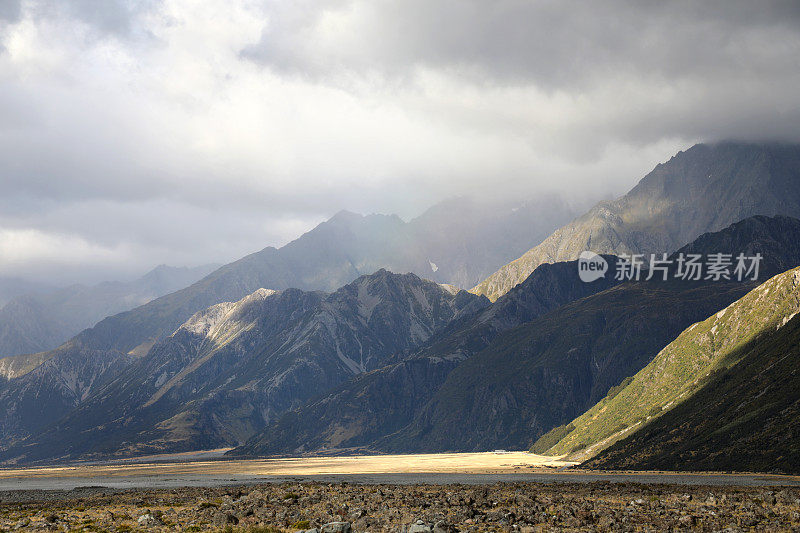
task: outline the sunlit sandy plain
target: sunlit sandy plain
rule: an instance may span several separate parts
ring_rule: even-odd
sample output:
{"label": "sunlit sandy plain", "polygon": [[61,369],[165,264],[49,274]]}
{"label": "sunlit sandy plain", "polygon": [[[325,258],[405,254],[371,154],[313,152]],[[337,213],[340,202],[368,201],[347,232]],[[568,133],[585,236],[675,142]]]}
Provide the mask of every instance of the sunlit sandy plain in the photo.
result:
{"label": "sunlit sandy plain", "polygon": [[0,469],[0,479],[41,477],[46,478],[50,477],[137,476],[188,476],[200,474],[206,475],[245,476],[293,476],[349,474],[400,473],[453,473],[496,474],[518,472],[522,469],[540,468],[555,469],[574,464],[551,457],[541,456],[523,452],[426,454],[404,455],[376,455],[253,459],[241,460],[170,462],[143,461],[134,463],[125,463]]}

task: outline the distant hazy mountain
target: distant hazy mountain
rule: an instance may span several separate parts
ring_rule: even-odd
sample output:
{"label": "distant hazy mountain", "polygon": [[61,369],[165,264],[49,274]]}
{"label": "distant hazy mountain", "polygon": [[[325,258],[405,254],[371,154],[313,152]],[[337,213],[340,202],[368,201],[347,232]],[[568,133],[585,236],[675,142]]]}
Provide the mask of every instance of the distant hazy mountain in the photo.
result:
{"label": "distant hazy mountain", "polygon": [[[418,218],[406,223],[396,216],[378,215],[363,216],[343,211],[280,249],[269,247],[220,268],[194,284],[126,312],[111,316],[77,335],[69,344],[69,349],[145,353],[155,341],[171,334],[194,313],[221,302],[238,300],[260,288],[279,290],[289,288],[332,291],[362,275],[384,268],[399,272],[413,272],[438,282],[465,282],[482,276],[540,239],[571,216],[571,208],[553,196],[544,196],[536,200],[516,205],[479,203],[466,199],[455,199],[436,206]],[[0,335],[11,353],[52,340],[69,328],[36,319],[43,311],[40,306],[31,304],[10,310],[5,333],[0,328]]]}
{"label": "distant hazy mountain", "polygon": [[[160,296],[190,285],[216,269],[219,265],[208,265],[192,268],[178,268],[161,265],[137,280],[130,282],[106,282],[90,287],[79,285],[53,290],[38,289],[15,297],[0,309],[0,357],[28,354],[51,350],[82,330],[93,325],[104,317],[139,306]],[[0,369],[4,364],[0,358]],[[20,288],[27,287],[23,283]]]}
{"label": "distant hazy mountain", "polygon": [[800,473],[800,375],[797,371],[800,357],[800,269],[793,269],[768,281],[735,303],[688,329],[662,352],[613,398],[606,398],[574,422],[575,429],[554,448],[554,452],[589,446],[588,455],[601,454],[587,464],[590,468],[748,471]]}
{"label": "distant hazy mountain", "polygon": [[0,276],[0,308],[14,298],[29,294],[37,294],[50,291],[55,290],[55,287],[40,283],[33,282],[14,277],[4,277]]}
{"label": "distant hazy mountain", "polygon": [[[578,280],[576,262],[541,265],[528,279],[475,317],[455,322],[436,335],[413,356],[357,378],[281,418],[235,453],[250,455],[304,451],[326,448],[362,447],[386,451],[413,452],[527,447],[543,433],[584,411],[625,378],[644,366],[687,326],[739,298],[754,283],[627,283],[619,286],[611,279],[593,287]],[[714,234],[705,234],[680,252],[763,254],[762,277],[783,269],[788,264],[800,264],[800,221],[786,217],[752,217]]]}
{"label": "distant hazy mountain", "polygon": [[[27,458],[188,450],[242,443],[280,414],[358,374],[383,366],[390,355],[415,348],[454,319],[472,314],[489,303],[487,299],[421,279],[413,274],[398,275],[382,270],[372,275],[365,276],[329,295],[320,292],[260,290],[235,303],[220,303],[196,314],[169,337],[156,344],[147,355],[134,362],[62,421],[17,451]],[[8,385],[4,399],[7,405],[25,404],[12,396],[22,387],[36,387],[41,381],[44,365]],[[27,413],[17,413],[16,419],[28,419]]]}
{"label": "distant hazy mountain", "polygon": [[667,162],[658,165],[627,194],[616,201],[600,203],[584,215],[556,231],[552,235],[517,259],[503,267],[471,290],[478,294],[483,294],[494,300],[525,279],[541,263],[574,260],[584,250],[612,254],[673,252],[705,232],[718,231],[733,223],[753,215],[782,215],[800,217],[800,145],[721,143],[712,145],[700,144],[676,155]]}
{"label": "distant hazy mountain", "polygon": [[382,266],[394,271],[413,271],[426,278],[464,288],[472,287],[498,268],[521,254],[533,244],[540,242],[554,230],[577,214],[573,208],[558,196],[547,194],[526,201],[480,202],[466,198],[455,198],[436,205],[407,224],[407,238],[396,251],[396,257],[409,256],[407,265],[394,261]]}

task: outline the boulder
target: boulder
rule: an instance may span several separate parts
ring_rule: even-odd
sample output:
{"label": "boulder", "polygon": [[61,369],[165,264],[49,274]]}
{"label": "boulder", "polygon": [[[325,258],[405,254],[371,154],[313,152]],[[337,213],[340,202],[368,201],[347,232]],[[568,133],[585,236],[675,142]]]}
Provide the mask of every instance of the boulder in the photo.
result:
{"label": "boulder", "polygon": [[351,526],[350,522],[331,522],[324,525],[320,528],[320,533],[351,533]]}

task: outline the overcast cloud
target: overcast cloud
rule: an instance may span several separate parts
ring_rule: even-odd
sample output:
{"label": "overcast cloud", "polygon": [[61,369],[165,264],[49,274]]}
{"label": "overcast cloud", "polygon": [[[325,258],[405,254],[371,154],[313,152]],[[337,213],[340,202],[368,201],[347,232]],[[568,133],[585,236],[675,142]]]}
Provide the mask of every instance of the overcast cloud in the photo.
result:
{"label": "overcast cloud", "polygon": [[359,212],[395,212],[408,219],[445,197],[457,195],[524,197],[548,189],[585,199],[622,194],[657,163],[696,142],[726,139],[799,141],[800,137],[800,2],[781,2],[620,2],[401,0],[253,1],[0,0],[0,274],[51,278],[57,282],[128,276],[164,262],[178,265],[228,261],[266,246],[283,244],[344,207]]}

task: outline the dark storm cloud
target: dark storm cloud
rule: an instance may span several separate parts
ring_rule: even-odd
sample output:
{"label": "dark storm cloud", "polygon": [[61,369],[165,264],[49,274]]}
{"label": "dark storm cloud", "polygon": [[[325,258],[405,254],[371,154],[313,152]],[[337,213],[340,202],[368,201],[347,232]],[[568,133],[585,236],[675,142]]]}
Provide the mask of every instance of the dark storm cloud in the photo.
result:
{"label": "dark storm cloud", "polygon": [[5,0],[0,3],[0,22],[15,22],[20,19],[21,11],[21,0]]}
{"label": "dark storm cloud", "polygon": [[[793,1],[771,1],[757,2],[722,0],[704,2],[614,1],[587,1],[581,2],[500,0],[489,3],[479,0],[380,2],[338,0],[287,5],[280,2],[269,2],[267,12],[268,22],[259,43],[243,50],[245,56],[280,70],[323,76],[346,69],[400,72],[410,67],[457,68],[483,76],[488,83],[531,83],[551,89],[565,89],[628,72],[644,77],[662,77],[667,83],[686,76],[720,76],[745,73],[757,75],[778,74],[787,67],[798,65],[796,49],[800,19],[800,3]],[[339,26],[348,36],[342,40],[334,30]]]}
{"label": "dark storm cloud", "polygon": [[31,0],[30,7],[35,17],[51,17],[66,16],[84,24],[96,31],[99,35],[114,36],[126,38],[132,36],[140,30],[139,25],[141,16],[158,5],[157,0]]}
{"label": "dark storm cloud", "polygon": [[[613,141],[645,145],[666,138],[707,139],[800,140],[800,2],[792,1],[592,1],[577,2],[500,0],[489,3],[479,0],[381,2],[336,0],[322,4],[313,2],[290,8],[279,2],[267,4],[267,22],[259,41],[241,51],[243,56],[272,70],[354,90],[361,86],[352,80],[378,75],[390,87],[399,82],[414,86],[422,71],[445,73],[478,90],[501,90],[505,88],[532,88],[552,97],[592,103],[583,112],[597,117],[593,129],[569,133],[576,142],[562,148],[574,156],[594,159]],[[511,129],[523,136],[540,125],[523,118],[517,125],[515,118],[466,106],[454,112],[454,121],[472,127]],[[449,113],[444,104],[434,114]]]}

